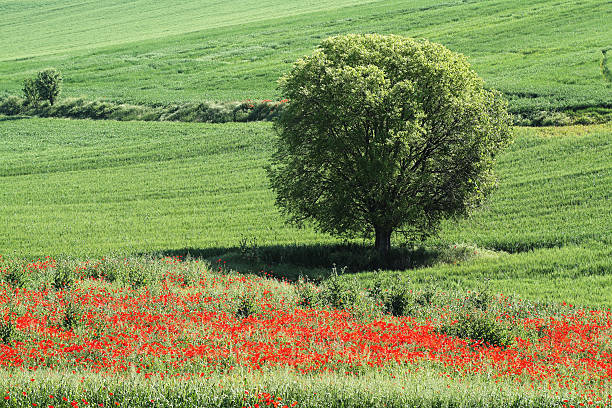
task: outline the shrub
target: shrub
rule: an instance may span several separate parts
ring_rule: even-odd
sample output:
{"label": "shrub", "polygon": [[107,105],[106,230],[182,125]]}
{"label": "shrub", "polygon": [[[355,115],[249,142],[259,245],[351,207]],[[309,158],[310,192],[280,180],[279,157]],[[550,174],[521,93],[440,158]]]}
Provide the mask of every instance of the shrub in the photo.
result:
{"label": "shrub", "polygon": [[72,274],[70,268],[66,265],[57,265],[55,271],[53,280],[52,285],[55,290],[61,290],[69,288],[73,282]]}
{"label": "shrub", "polygon": [[24,82],[23,91],[25,99],[25,104],[31,105],[35,105],[40,101],[40,96],[38,88],[36,83],[36,79],[28,78]]}
{"label": "shrub", "polygon": [[474,346],[486,345],[505,348],[511,344],[512,340],[508,331],[504,328],[495,320],[486,314],[476,313],[466,313],[460,315],[455,322],[441,327],[438,331],[441,333],[464,339],[474,340]]}
{"label": "shrub", "polygon": [[244,293],[238,297],[237,302],[235,314],[236,317],[241,319],[246,318],[256,313],[257,313],[257,305],[253,295]]}
{"label": "shrub", "polygon": [[1,320],[0,323],[0,342],[1,342],[6,345],[9,345],[12,339],[15,330],[14,327],[14,323],[10,320]]}
{"label": "shrub", "polygon": [[18,115],[23,113],[23,106],[25,102],[24,100],[16,96],[9,96],[0,100],[0,114],[11,115]]}
{"label": "shrub", "polygon": [[[357,299],[357,286],[349,284],[340,280],[335,265],[329,277],[322,282],[320,286],[320,291],[319,298],[322,306],[328,306],[337,309],[347,309],[353,307]],[[341,273],[345,271],[342,269]]]}
{"label": "shrub", "polygon": [[381,305],[384,313],[393,315],[394,316],[402,316],[408,314],[412,301],[408,289],[403,283],[396,281],[391,281],[383,282],[380,280],[376,280],[368,291],[369,297],[377,303]]}
{"label": "shrub", "polygon": [[317,293],[315,285],[308,281],[308,277],[300,276],[298,282],[295,287],[298,298],[297,301],[297,305],[300,306],[311,307],[315,305],[317,300]]}

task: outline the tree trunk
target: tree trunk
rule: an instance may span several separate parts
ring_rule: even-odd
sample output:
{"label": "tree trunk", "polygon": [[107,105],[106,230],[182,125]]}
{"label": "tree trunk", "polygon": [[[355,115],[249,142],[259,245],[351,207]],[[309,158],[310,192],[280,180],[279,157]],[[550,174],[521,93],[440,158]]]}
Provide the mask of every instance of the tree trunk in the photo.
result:
{"label": "tree trunk", "polygon": [[381,256],[382,260],[386,260],[389,254],[391,246],[390,242],[392,230],[391,228],[377,227],[375,229],[375,247]]}

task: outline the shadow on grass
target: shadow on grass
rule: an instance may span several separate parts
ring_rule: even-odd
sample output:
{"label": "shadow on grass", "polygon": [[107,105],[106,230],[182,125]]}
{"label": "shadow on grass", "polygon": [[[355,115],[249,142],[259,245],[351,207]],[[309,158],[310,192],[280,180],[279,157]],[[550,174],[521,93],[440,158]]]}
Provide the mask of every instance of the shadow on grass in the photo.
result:
{"label": "shadow on grass", "polygon": [[373,247],[357,244],[276,245],[260,246],[253,242],[242,244],[238,247],[194,248],[171,249],[158,252],[154,256],[179,256],[206,260],[216,267],[231,268],[243,273],[260,273],[290,280],[297,280],[301,275],[316,281],[328,277],[334,267],[338,272],[353,273],[383,269],[404,270],[430,266],[457,254],[449,254],[448,248],[400,247],[393,248],[387,258],[383,259]]}
{"label": "shadow on grass", "polygon": [[30,116],[20,115],[17,115],[13,116],[0,116],[0,122],[7,121],[12,121],[25,119],[29,119],[31,118]]}

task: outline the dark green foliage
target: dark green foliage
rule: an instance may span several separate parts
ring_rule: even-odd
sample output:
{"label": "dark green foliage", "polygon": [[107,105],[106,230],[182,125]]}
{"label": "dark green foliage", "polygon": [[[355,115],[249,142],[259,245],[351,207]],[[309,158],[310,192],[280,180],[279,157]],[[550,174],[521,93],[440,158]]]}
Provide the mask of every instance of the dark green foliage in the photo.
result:
{"label": "dark green foliage", "polygon": [[307,307],[311,307],[316,305],[317,298],[317,294],[316,287],[309,281],[307,277],[300,276],[300,277],[295,287],[298,296],[297,305]]}
{"label": "dark green foliage", "polygon": [[25,276],[22,263],[18,262],[7,262],[0,256],[0,280],[7,283],[11,288],[22,288],[25,284]]}
{"label": "dark green foliage", "polygon": [[564,126],[580,124],[585,125],[612,122],[612,107],[591,107],[589,108],[559,110],[527,110],[513,113],[513,124],[520,126]]}
{"label": "dark green foliage", "polygon": [[[68,99],[52,104],[47,101],[39,103],[38,91],[34,87],[35,94],[30,97],[26,94],[25,100],[11,95],[0,99],[0,114],[11,115],[26,115],[44,117],[54,117],[63,118],[130,121],[134,120],[147,121],[170,121],[215,123],[238,122],[267,121],[274,120],[283,109],[284,104],[266,101],[256,102],[235,102],[215,103],[211,102],[193,103],[186,103],[179,105],[155,106],[124,104],[120,104],[107,101],[90,101],[82,99]],[[30,102],[36,96],[35,102]],[[34,80],[26,80],[27,83]]]}
{"label": "dark green foliage", "polygon": [[376,279],[368,290],[368,295],[377,303],[381,305],[384,313],[390,314],[396,316],[402,316],[408,314],[413,303],[407,286],[400,280],[394,279],[383,281],[379,279]]}
{"label": "dark green foliage", "polygon": [[241,255],[247,262],[252,263],[258,263],[262,261],[261,255],[258,244],[256,239],[244,237],[240,239],[239,248]]}
{"label": "dark green foliage", "polygon": [[383,259],[389,254],[391,233],[400,228],[405,236],[418,240],[434,232],[442,219],[464,215],[477,206],[496,184],[491,170],[496,153],[508,143],[511,135],[506,105],[499,94],[484,90],[482,81],[470,68],[465,58],[438,44],[396,36],[364,35],[348,35],[325,39],[314,54],[297,61],[290,73],[281,79],[282,94],[291,101],[276,123],[279,136],[272,164],[268,171],[271,186],[276,194],[276,204],[293,224],[311,222],[319,231],[341,236],[375,236],[375,246]]}
{"label": "dark green foliage", "polygon": [[69,288],[73,282],[72,270],[65,265],[57,265],[55,269],[53,278],[52,287],[56,290],[61,290]]}
{"label": "dark green foliage", "polygon": [[[215,103],[210,102],[200,103],[187,103],[179,105],[155,106],[113,103],[108,101],[90,101],[82,99],[64,99],[51,106],[47,101],[30,104],[27,99],[14,96],[0,97],[0,114],[9,115],[27,115],[31,116],[102,120],[106,119],[122,121],[169,121],[219,123],[236,122],[271,121],[277,118],[287,105],[265,101],[249,103],[247,114],[241,107],[246,103],[237,102]],[[512,120],[514,125],[527,126],[560,126],[578,124],[598,124],[612,121],[612,108],[598,107],[576,109],[556,110],[527,110],[513,113]]]}
{"label": "dark green foliage", "polygon": [[426,307],[431,306],[433,302],[436,295],[435,287],[428,286],[421,291],[416,294],[415,299],[416,304],[422,307]]}
{"label": "dark green foliage", "polygon": [[15,331],[14,324],[11,320],[4,320],[0,315],[0,342],[6,345],[10,345]]}
{"label": "dark green foliage", "polygon": [[[134,265],[127,264],[123,268],[127,278],[127,282],[128,282],[132,289],[137,289],[142,287],[147,284],[147,274],[145,270],[139,265]],[[127,269],[127,271],[124,270]]]}
{"label": "dark green foliage", "polygon": [[612,83],[612,73],[609,68],[607,64],[608,62],[607,57],[607,53],[608,49],[604,49],[603,51],[602,49],[602,56],[600,64],[600,68],[604,81],[611,83]]}
{"label": "dark green foliage", "polygon": [[499,347],[507,347],[512,343],[512,339],[507,329],[503,328],[500,324],[491,317],[483,313],[467,313],[459,316],[456,322],[444,326],[439,329],[439,332],[445,334],[468,340],[475,341],[474,345],[487,345]]}
{"label": "dark green foliage", "polygon": [[7,96],[9,97],[0,98],[0,114],[9,115],[21,115],[25,108],[24,105],[26,102],[25,100],[16,96]]}
{"label": "dark green foliage", "polygon": [[36,80],[32,78],[28,78],[24,80],[23,91],[25,100],[24,105],[35,105],[39,103],[40,97],[39,91],[37,85]]}
{"label": "dark green foliage", "polygon": [[19,288],[24,286],[24,284],[22,276],[22,271],[11,268],[8,272],[4,274],[3,279],[3,280],[13,288]]}
{"label": "dark green foliage", "polygon": [[236,317],[241,318],[246,318],[256,313],[258,308],[255,300],[253,295],[247,294],[241,294],[237,300],[237,304],[235,313]]}
{"label": "dark green foliage", "polygon": [[[474,257],[474,246],[458,246],[432,245],[428,247],[404,245],[392,248],[387,257],[383,260],[379,253],[370,246],[356,243],[297,245],[261,245],[253,238],[243,238],[239,242],[238,248],[242,259],[254,267],[261,264],[270,265],[288,264],[298,267],[329,269],[334,264],[343,269],[348,273],[353,273],[377,269],[381,267],[399,270],[431,266],[437,263],[448,263],[464,261]],[[216,254],[207,254],[203,252],[202,257],[213,259]],[[287,278],[297,279],[298,275]]]}
{"label": "dark green foliage", "polygon": [[318,295],[318,304],[324,307],[330,307],[338,309],[348,309],[353,307],[357,299],[357,287],[353,283],[340,280],[335,265],[329,277],[322,282],[319,287],[320,291]]}
{"label": "dark green foliage", "polygon": [[[54,104],[61,90],[62,76],[60,72],[52,67],[39,72],[38,73],[33,85],[39,98],[47,101],[52,105]],[[26,93],[26,99],[28,96]]]}
{"label": "dark green foliage", "polygon": [[61,327],[66,330],[74,330],[78,325],[80,320],[81,314],[80,310],[71,302],[69,302],[66,307],[61,323]]}
{"label": "dark green foliage", "polygon": [[488,289],[483,291],[474,291],[469,294],[466,298],[464,302],[464,307],[474,310],[475,309],[480,310],[486,312],[495,297],[493,295]]}

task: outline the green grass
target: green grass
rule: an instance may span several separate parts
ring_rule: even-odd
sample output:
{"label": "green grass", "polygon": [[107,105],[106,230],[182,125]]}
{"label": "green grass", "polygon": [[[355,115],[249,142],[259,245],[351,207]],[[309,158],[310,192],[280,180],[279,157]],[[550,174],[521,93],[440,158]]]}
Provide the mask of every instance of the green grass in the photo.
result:
{"label": "green grass", "polygon": [[[340,242],[307,228],[299,230],[286,226],[275,208],[263,168],[268,162],[274,136],[269,123],[203,124],[0,118],[0,248],[1,255],[31,259],[47,255],[80,258],[149,253],[192,254],[217,259],[221,257],[241,271],[273,270],[275,274],[296,278],[301,273],[320,278],[328,274],[334,261],[340,269],[357,254],[335,246]],[[611,245],[612,209],[610,202],[612,187],[612,129],[611,125],[558,128],[518,128],[515,142],[498,159],[500,186],[481,209],[468,219],[444,223],[440,235],[427,243],[431,250],[411,252],[419,269],[399,273],[417,287],[435,286],[441,289],[481,288],[485,279],[493,290],[546,301],[575,303],[595,307],[611,307],[612,261]],[[367,283],[377,276],[395,276],[396,272],[352,274]],[[249,240],[243,247],[247,260],[238,247],[243,239]],[[460,250],[452,251],[453,244],[459,244]],[[357,265],[347,272],[360,270]],[[470,244],[478,254],[471,254]]]}
{"label": "green grass", "polygon": [[467,220],[445,224],[442,235],[446,241],[473,243],[483,247],[511,252],[515,252],[538,248],[554,247],[572,243],[579,244],[594,241],[612,246],[612,160],[611,126],[605,125],[589,127],[548,128],[536,131],[528,128],[517,128],[515,141],[498,159],[499,188],[492,199],[484,205],[483,209]]}
{"label": "green grass", "polygon": [[283,226],[273,206],[272,194],[268,189],[263,167],[267,163],[272,136],[269,123],[223,125],[103,122],[37,119],[4,120],[0,132],[0,229],[4,238],[0,246],[0,253],[34,257],[51,254],[62,254],[82,257],[103,255],[112,252],[146,252],[188,247],[235,246],[242,235],[253,235],[270,243],[311,242],[321,239],[310,230],[299,233]]}
{"label": "green grass", "polygon": [[467,408],[489,406],[514,408],[523,407],[551,408],[559,406],[559,400],[542,396],[535,392],[518,391],[510,384],[497,385],[490,381],[479,379],[468,383],[448,380],[428,374],[406,370],[393,372],[369,373],[359,376],[349,376],[333,373],[309,376],[297,374],[288,370],[268,370],[261,373],[234,372],[226,374],[212,374],[204,378],[176,379],[168,377],[164,381],[156,378],[146,380],[136,376],[106,376],[83,373],[72,374],[66,371],[59,373],[41,370],[35,373],[15,373],[11,376],[5,375],[0,380],[0,386],[8,391],[9,400],[0,400],[0,407],[32,407],[32,403],[58,406],[58,401],[67,397],[69,401],[85,399],[91,405],[113,406],[117,402],[120,406],[143,407],[210,406],[228,408],[266,406],[266,399],[256,397],[261,393],[267,393],[288,406],[295,402],[299,408],[317,408],[323,406],[332,408],[389,407],[417,406],[422,407],[450,406]]}
{"label": "green grass", "polygon": [[396,33],[436,41],[467,55],[474,68],[486,81],[486,86],[502,90],[509,97],[513,111],[562,109],[595,106],[611,107],[612,88],[600,71],[601,50],[611,46],[612,26],[607,23],[612,15],[612,5],[598,0],[576,1],[539,0],[526,3],[508,0],[486,1],[445,1],[421,0],[409,2],[398,0],[362,1],[324,1],[305,3],[297,0],[244,2],[238,8],[234,3],[138,0],[134,2],[106,1],[102,4],[71,1],[19,2],[0,0],[2,51],[0,55],[0,89],[13,94],[20,93],[23,79],[48,66],[58,67],[65,76],[64,95],[135,103],[162,104],[209,100],[277,99],[276,80],[299,56],[310,53],[323,37],[352,32]]}

